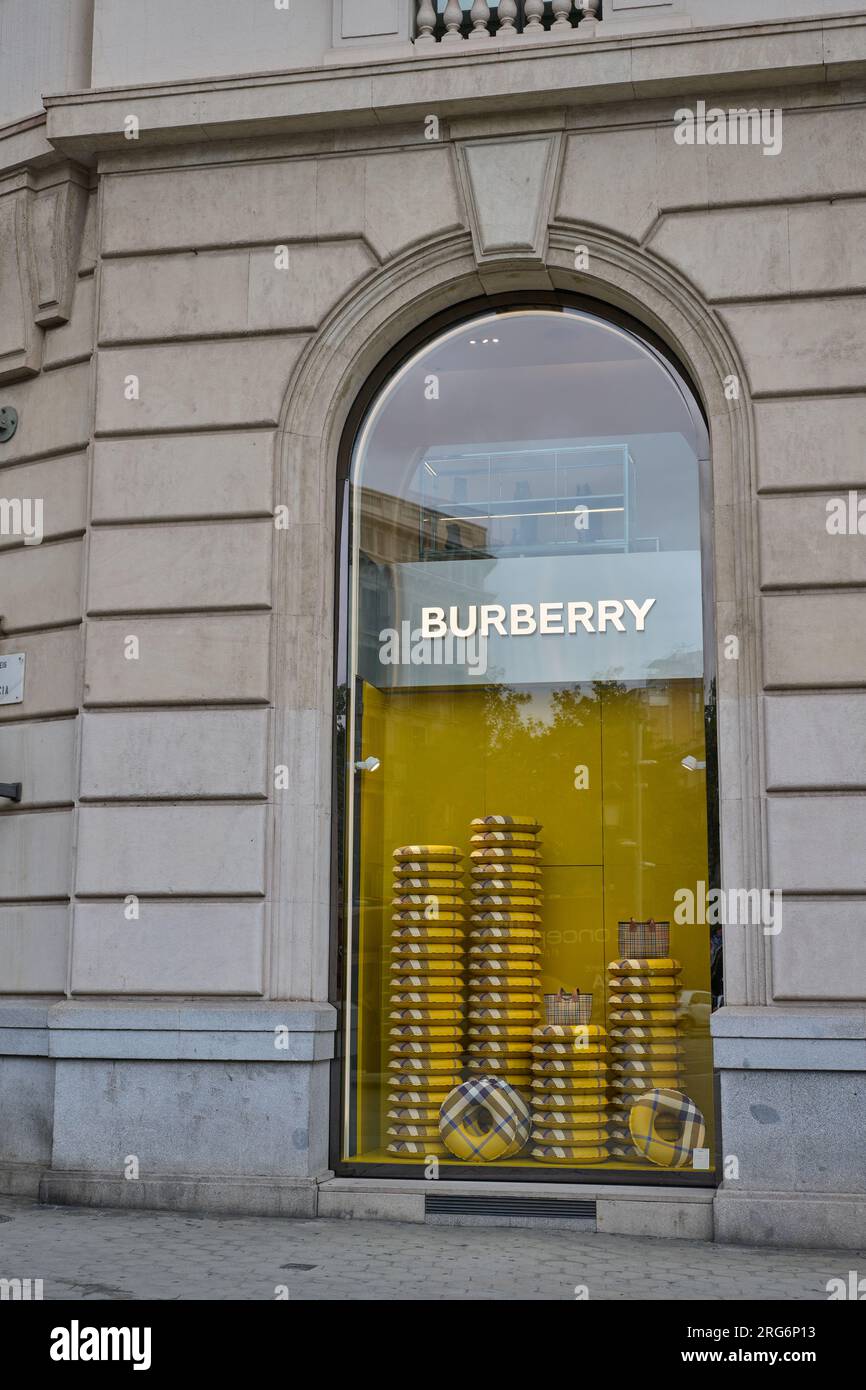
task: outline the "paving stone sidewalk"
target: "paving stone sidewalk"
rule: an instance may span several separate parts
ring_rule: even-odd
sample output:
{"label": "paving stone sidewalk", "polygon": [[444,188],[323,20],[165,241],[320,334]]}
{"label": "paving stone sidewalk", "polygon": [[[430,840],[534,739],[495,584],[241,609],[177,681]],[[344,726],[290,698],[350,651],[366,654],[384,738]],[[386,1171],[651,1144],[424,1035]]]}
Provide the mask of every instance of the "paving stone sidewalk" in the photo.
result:
{"label": "paving stone sidewalk", "polygon": [[543,1229],[407,1224],[381,1221],[289,1220],[52,1207],[22,1199],[0,1198],[0,1278],[42,1278],[45,1300],[271,1300],[284,1284],[292,1300],[574,1300],[577,1285],[586,1285],[593,1300],[827,1300],[826,1282],[855,1268],[866,1274],[866,1253],[776,1250]]}

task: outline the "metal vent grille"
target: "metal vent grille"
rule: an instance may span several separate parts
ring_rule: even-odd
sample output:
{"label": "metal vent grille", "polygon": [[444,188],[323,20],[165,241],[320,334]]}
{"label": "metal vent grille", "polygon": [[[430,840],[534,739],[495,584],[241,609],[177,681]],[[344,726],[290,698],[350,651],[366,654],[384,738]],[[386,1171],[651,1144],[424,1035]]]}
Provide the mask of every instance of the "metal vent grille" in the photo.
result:
{"label": "metal vent grille", "polygon": [[568,1199],[474,1195],[437,1193],[425,1195],[425,1215],[430,1216],[457,1216],[491,1218],[547,1220],[578,1220],[596,1222],[596,1201],[587,1199]]}

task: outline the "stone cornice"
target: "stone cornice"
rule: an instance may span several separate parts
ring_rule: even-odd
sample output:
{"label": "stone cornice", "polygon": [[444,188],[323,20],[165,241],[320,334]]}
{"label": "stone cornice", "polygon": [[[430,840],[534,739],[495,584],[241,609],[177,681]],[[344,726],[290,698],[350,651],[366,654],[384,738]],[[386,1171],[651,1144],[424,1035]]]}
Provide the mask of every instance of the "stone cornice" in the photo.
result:
{"label": "stone cornice", "polygon": [[427,51],[408,59],[351,62],[346,65],[266,74],[98,90],[46,97],[49,142],[72,157],[86,160],[105,150],[131,147],[124,133],[124,119],[133,114],[140,124],[138,147],[395,124],[436,114],[443,118],[665,96],[697,98],[744,88],[830,82],[866,76],[866,13],[792,21],[705,27],[612,38],[575,39],[537,44],[493,44],[454,55]]}

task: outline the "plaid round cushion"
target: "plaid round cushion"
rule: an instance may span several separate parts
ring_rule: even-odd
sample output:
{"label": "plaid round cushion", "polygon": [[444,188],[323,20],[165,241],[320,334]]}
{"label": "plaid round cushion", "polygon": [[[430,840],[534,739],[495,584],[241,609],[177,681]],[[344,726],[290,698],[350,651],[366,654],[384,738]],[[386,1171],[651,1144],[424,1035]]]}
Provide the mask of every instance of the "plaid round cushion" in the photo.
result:
{"label": "plaid round cushion", "polygon": [[530,1111],[528,1105],[516,1090],[500,1078],[492,1076],[481,1076],[462,1083],[446,1098],[440,1110],[439,1131],[442,1141],[455,1156],[464,1160],[488,1162],[512,1156],[525,1146],[530,1136]]}
{"label": "plaid round cushion", "polygon": [[[643,1156],[658,1166],[681,1168],[688,1164],[694,1149],[704,1147],[706,1136],[705,1118],[694,1102],[681,1091],[659,1087],[644,1095],[629,1111],[629,1128],[633,1144]],[[663,1129],[673,1129],[673,1136],[663,1133]]]}

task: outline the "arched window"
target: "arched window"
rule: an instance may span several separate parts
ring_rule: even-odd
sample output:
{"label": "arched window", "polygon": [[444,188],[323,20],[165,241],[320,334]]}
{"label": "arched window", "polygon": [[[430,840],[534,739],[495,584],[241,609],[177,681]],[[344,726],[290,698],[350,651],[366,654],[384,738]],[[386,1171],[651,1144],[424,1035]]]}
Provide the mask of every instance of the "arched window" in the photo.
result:
{"label": "arched window", "polygon": [[713,1097],[710,1028],[719,930],[707,922],[706,893],[716,882],[715,769],[708,436],[694,392],[664,350],[635,325],[598,307],[548,296],[470,311],[405,351],[371,386],[347,443],[343,499],[337,769],[339,927],[344,1030],[338,1163],[342,1172],[423,1173],[435,1157],[444,1176],[597,1177],[713,1181]]}

